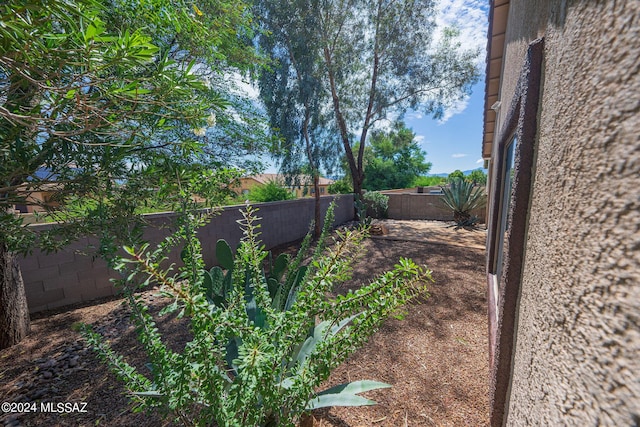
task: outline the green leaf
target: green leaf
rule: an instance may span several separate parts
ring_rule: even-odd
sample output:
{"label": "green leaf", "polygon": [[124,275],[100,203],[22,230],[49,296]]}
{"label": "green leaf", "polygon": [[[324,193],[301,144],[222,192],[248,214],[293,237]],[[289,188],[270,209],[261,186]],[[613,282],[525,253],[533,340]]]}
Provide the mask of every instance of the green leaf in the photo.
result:
{"label": "green leaf", "polygon": [[271,273],[272,277],[279,281],[281,280],[286,270],[289,263],[289,257],[284,253],[279,255],[276,259],[274,263],[273,269]]}
{"label": "green leaf", "polygon": [[224,239],[219,239],[216,244],[216,258],[221,267],[227,270],[232,270],[234,266],[233,253],[230,246]]}
{"label": "green leaf", "polygon": [[317,394],[319,396],[331,394],[341,393],[345,393],[356,394],[378,389],[389,388],[393,387],[390,384],[382,382],[370,380],[360,380],[352,382],[341,384],[322,391]]}
{"label": "green leaf", "polygon": [[361,380],[332,387],[317,394],[315,398],[311,399],[307,404],[306,409],[311,410],[331,406],[363,406],[376,404],[376,402],[357,395],[359,393],[386,388],[390,388],[391,384],[368,380]]}

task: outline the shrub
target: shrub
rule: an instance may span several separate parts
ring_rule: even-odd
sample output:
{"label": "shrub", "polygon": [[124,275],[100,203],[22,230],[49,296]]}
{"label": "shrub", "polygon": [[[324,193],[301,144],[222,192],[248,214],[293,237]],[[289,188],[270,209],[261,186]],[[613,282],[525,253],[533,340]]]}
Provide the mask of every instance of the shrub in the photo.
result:
{"label": "shrub", "polygon": [[413,187],[421,187],[438,186],[446,182],[446,178],[435,176],[420,176],[415,178],[412,184]]}
{"label": "shrub", "polygon": [[482,188],[473,186],[473,183],[467,182],[460,179],[456,179],[451,182],[450,187],[441,187],[443,192],[442,201],[445,209],[452,211],[454,220],[458,226],[473,226],[478,222],[478,218],[471,215],[471,211],[485,206],[486,202],[486,197]]}
{"label": "shrub", "polygon": [[349,194],[353,193],[353,189],[350,180],[346,179],[341,179],[336,181],[328,186],[327,190],[329,194]]}
{"label": "shrub", "polygon": [[252,188],[250,191],[248,196],[251,201],[258,202],[266,202],[295,199],[295,195],[292,191],[284,187],[276,181],[268,181],[266,184]]}
{"label": "shrub", "polygon": [[374,218],[386,218],[388,211],[388,203],[389,197],[382,193],[375,191],[367,191],[362,197],[366,210],[367,215]]}
{"label": "shrub", "polygon": [[[234,256],[226,242],[218,241],[217,254],[222,268],[204,269],[199,241],[196,237],[196,226],[203,220],[185,215],[176,233],[151,252],[148,245],[137,248],[125,248],[130,257],[115,264],[125,278],[121,284],[129,284],[142,275],[145,279],[135,287],[144,286],[153,281],[161,284],[161,292],[173,300],[160,314],[175,312],[190,319],[192,339],[181,353],[172,351],[163,341],[154,319],[140,298],[130,291],[128,298],[141,343],[149,358],[150,374],[145,376],[121,358],[88,326],[83,327],[84,336],[132,392],[131,398],[142,408],[160,407],[184,425],[210,425],[214,421],[220,426],[292,426],[305,411],[325,406],[342,405],[348,406],[373,404],[356,393],[389,385],[372,381],[360,381],[335,387],[316,394],[314,390],[329,376],[330,372],[365,342],[389,315],[398,315],[398,309],[416,296],[425,294],[425,280],[431,280],[430,274],[407,259],[401,259],[392,271],[383,274],[359,290],[334,297],[327,297],[334,285],[349,278],[353,262],[362,252],[361,244],[367,233],[362,229],[342,231],[332,246],[326,245],[333,209],[329,212],[322,235],[309,263],[303,264],[312,240],[308,235],[295,259],[279,256],[266,274],[262,267],[267,255],[257,238],[259,227],[254,209],[248,207],[241,222],[244,236]],[[168,249],[180,242],[184,243],[182,254],[184,264],[175,275],[158,267]]]}
{"label": "shrub", "polygon": [[447,182],[451,183],[456,181],[457,180],[464,180],[464,174],[463,172],[459,170],[455,170],[455,171],[449,174],[447,178]]}

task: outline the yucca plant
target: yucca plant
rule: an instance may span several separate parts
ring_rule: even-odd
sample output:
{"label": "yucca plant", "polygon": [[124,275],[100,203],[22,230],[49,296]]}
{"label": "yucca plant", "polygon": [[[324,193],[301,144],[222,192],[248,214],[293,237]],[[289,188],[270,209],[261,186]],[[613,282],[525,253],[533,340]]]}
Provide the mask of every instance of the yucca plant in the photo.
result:
{"label": "yucca plant", "polygon": [[482,188],[461,179],[454,179],[451,183],[449,187],[441,187],[443,194],[441,199],[445,209],[452,211],[454,220],[458,226],[473,226],[478,222],[478,218],[471,215],[472,211],[486,205],[486,197]]}
{"label": "yucca plant", "polygon": [[[116,264],[128,284],[143,276],[147,278],[138,285],[144,286],[152,281],[160,284],[162,293],[173,300],[160,314],[175,312],[190,319],[191,340],[181,352],[174,352],[163,340],[155,320],[139,297],[130,292],[128,299],[141,341],[149,359],[150,372],[142,373],[118,356],[88,325],[83,328],[85,337],[131,391],[131,396],[140,408],[159,407],[173,416],[174,421],[185,425],[250,426],[293,426],[306,411],[327,406],[357,406],[375,403],[357,394],[390,385],[373,381],[358,381],[333,387],[320,393],[315,391],[336,367],[365,342],[389,316],[398,314],[399,308],[418,295],[426,295],[426,283],[431,280],[430,272],[415,265],[411,260],[401,259],[392,271],[383,274],[356,291],[333,297],[329,296],[333,286],[350,278],[353,262],[361,256],[366,229],[340,231],[333,244],[327,245],[333,207],[329,211],[321,239],[309,262],[304,262],[310,245],[309,235],[295,258],[279,257],[266,274],[263,268],[267,253],[258,239],[257,211],[248,206],[241,222],[244,236],[234,255],[227,243],[219,240],[217,250],[221,268],[205,270],[193,216],[185,215],[176,235],[170,237],[153,252],[147,246],[126,249],[130,257]],[[184,265],[176,274],[158,267],[167,250],[180,241],[184,243],[182,254]]]}

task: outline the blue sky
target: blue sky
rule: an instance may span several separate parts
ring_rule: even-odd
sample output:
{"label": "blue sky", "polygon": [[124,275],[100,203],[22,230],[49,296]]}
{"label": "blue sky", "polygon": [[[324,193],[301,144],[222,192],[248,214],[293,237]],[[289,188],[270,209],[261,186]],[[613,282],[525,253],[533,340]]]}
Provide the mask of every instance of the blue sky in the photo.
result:
{"label": "blue sky", "polygon": [[[447,111],[442,120],[436,120],[418,113],[408,113],[405,117],[405,123],[413,130],[422,149],[427,152],[426,160],[432,163],[431,174],[449,173],[457,169],[466,170],[482,167],[481,150],[483,123],[484,89],[484,76],[488,18],[488,0],[439,0],[436,22],[441,28],[455,26],[460,32],[460,40],[463,48],[481,50],[475,64],[481,72],[478,83],[473,86],[471,96]],[[274,167],[270,165],[265,172],[276,172]]]}
{"label": "blue sky", "polygon": [[440,26],[456,26],[460,31],[460,37],[463,48],[480,49],[480,54],[476,61],[476,65],[481,72],[480,78],[477,84],[473,86],[471,97],[446,113],[443,122],[418,114],[408,114],[405,119],[407,126],[413,129],[421,146],[427,153],[427,160],[433,164],[430,174],[449,173],[457,169],[464,170],[474,169],[482,166],[481,153],[483,123],[484,89],[484,78],[488,17],[488,0],[439,0],[439,15],[436,21]]}
{"label": "blue sky", "polygon": [[474,85],[472,94],[466,107],[463,111],[452,116],[445,122],[441,123],[434,119],[413,113],[406,116],[405,121],[408,127],[412,128],[422,149],[427,152],[426,160],[432,163],[430,174],[449,173],[457,169],[464,170],[474,169],[483,166],[481,148],[483,123],[484,85],[484,72],[480,82]]}

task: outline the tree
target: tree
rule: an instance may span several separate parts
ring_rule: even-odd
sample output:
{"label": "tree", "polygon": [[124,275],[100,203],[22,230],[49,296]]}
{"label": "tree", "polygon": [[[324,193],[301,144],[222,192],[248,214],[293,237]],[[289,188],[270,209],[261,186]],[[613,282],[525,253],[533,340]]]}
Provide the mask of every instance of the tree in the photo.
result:
{"label": "tree", "polygon": [[457,180],[463,180],[464,178],[464,173],[460,170],[455,170],[455,171],[449,174],[447,178],[447,180],[450,184],[451,183]]}
{"label": "tree", "polygon": [[379,122],[386,119],[391,113],[402,114],[409,108],[419,109],[437,118],[442,116],[446,108],[466,96],[479,74],[472,61],[480,52],[462,49],[455,30],[447,29],[439,36],[435,36],[435,2],[431,0],[364,1],[354,0],[326,0],[316,7],[319,23],[312,48],[322,58],[325,82],[331,96],[334,115],[353,181],[353,187],[357,195],[361,193],[365,175],[364,152],[369,131]]}
{"label": "tree", "polygon": [[[319,181],[321,167],[331,168],[333,163],[338,157],[339,145],[326,135],[330,118],[323,110],[327,100],[323,87],[321,65],[313,50],[309,50],[309,46],[313,44],[313,29],[318,27],[318,15],[304,12],[314,8],[314,4],[300,0],[258,1],[257,8],[262,29],[260,45],[270,59],[269,67],[263,69],[259,77],[260,93],[269,115],[271,125],[279,137],[279,143],[274,146],[272,152],[280,165],[280,169],[291,185],[300,185],[299,179],[306,175],[310,176],[313,183],[315,202],[314,237],[319,238],[321,227],[320,221],[321,215]],[[306,13],[298,19],[291,19],[296,13]]]}
{"label": "tree", "polygon": [[474,184],[474,185],[478,185],[482,186],[486,185],[487,179],[487,175],[480,169],[476,169],[471,172],[466,178],[466,180]]}
{"label": "tree", "polygon": [[432,163],[425,162],[425,153],[414,139],[415,135],[412,130],[407,128],[403,122],[396,122],[390,132],[380,131],[373,131],[370,138],[370,147],[365,148],[365,178],[362,186],[368,190],[376,190],[406,188],[410,186],[417,177],[429,171]]}
{"label": "tree", "polygon": [[[28,252],[36,243],[48,249],[55,249],[72,237],[74,232],[83,232],[94,224],[105,233],[115,216],[131,214],[141,194],[150,194],[152,176],[157,186],[159,170],[174,177],[187,176],[186,169],[193,165],[214,165],[206,150],[210,148],[192,131],[207,126],[207,120],[224,113],[229,103],[223,95],[194,72],[195,61],[179,62],[174,57],[189,58],[186,47],[173,55],[162,48],[173,44],[156,44],[146,33],[124,24],[115,28],[117,21],[95,0],[10,0],[0,7],[0,99],[0,306],[0,349],[18,342],[29,330],[29,322],[24,289],[15,252]],[[36,203],[28,196],[53,183],[59,188],[59,197],[97,195],[100,200],[88,222],[59,227],[53,231],[66,231],[71,234],[44,235],[36,242],[36,237],[11,210],[15,204]],[[172,1],[155,2],[146,13],[138,13],[136,17],[148,17],[146,29],[157,29],[167,24],[161,20],[152,22],[161,15],[176,25],[190,23],[193,34],[202,35],[208,31],[195,15],[169,7]],[[222,53],[235,50],[215,38],[215,31],[211,35],[211,48],[219,53],[220,64],[227,60]],[[133,233],[136,227],[125,225],[121,230]],[[239,50],[243,43],[239,38],[235,45]]]}

